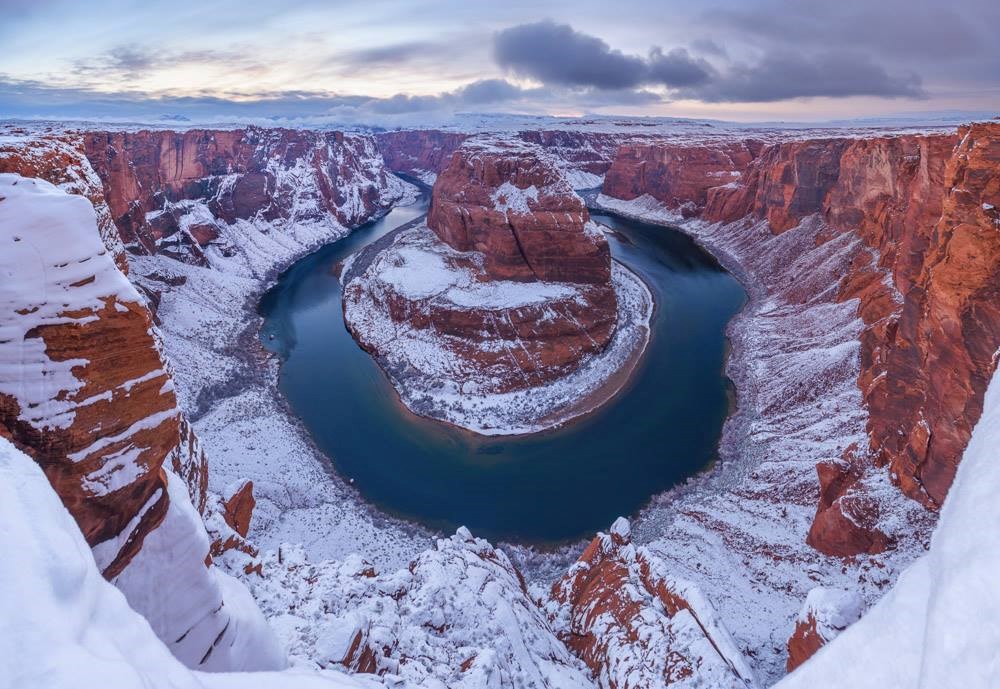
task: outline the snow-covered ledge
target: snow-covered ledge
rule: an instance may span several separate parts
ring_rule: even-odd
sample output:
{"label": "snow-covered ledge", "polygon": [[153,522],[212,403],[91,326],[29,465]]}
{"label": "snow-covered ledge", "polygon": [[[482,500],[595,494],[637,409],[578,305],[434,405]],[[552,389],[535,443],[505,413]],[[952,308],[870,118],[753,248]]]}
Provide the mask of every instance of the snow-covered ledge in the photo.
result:
{"label": "snow-covered ledge", "polygon": [[996,372],[985,395],[983,413],[974,430],[943,508],[928,552],[910,565],[887,595],[862,618],[775,687],[779,689],[814,689],[848,687],[855,689],[937,689],[948,687],[983,689],[1000,686],[1000,597],[996,595],[1000,570],[1000,410],[1000,371]]}

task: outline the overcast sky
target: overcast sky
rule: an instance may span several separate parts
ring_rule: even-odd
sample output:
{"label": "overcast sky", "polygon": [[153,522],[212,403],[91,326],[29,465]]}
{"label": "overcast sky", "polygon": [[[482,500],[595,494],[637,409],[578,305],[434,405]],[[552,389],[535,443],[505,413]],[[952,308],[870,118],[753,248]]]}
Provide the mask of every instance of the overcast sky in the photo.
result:
{"label": "overcast sky", "polygon": [[740,120],[786,119],[809,120],[947,110],[1000,111],[1000,3],[996,0],[885,0],[794,1],[556,0],[361,0],[357,1],[147,0],[143,2],[56,0],[0,0],[0,116],[153,117],[164,114],[209,119],[272,117],[382,122],[428,119],[456,112],[506,112],[572,115],[589,113],[707,117]]}

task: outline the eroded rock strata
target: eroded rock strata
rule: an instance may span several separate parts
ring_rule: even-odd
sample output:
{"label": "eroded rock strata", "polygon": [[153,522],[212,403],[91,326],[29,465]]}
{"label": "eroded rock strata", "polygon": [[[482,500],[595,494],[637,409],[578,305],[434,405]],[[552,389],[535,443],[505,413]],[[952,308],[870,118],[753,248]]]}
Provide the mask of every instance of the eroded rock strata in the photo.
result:
{"label": "eroded rock strata", "polygon": [[39,464],[80,528],[104,577],[115,583],[135,610],[144,615],[160,639],[188,666],[207,670],[274,669],[286,662],[276,640],[244,588],[212,566],[202,514],[207,514],[207,463],[199,443],[178,408],[172,380],[143,300],[116,266],[98,234],[97,216],[86,198],[64,192],[46,182],[8,173],[0,175],[0,259],[2,318],[0,330],[0,432]]}
{"label": "eroded rock strata", "polygon": [[225,227],[247,222],[311,224],[333,221],[344,227],[356,226],[387,206],[395,197],[386,198],[387,179],[384,167],[367,163],[380,158],[373,138],[333,132],[255,128],[250,129],[116,132],[84,132],[82,145],[91,164],[103,183],[106,201],[124,243],[131,251],[144,254],[163,253],[184,260],[205,263],[208,246],[226,256],[239,244],[226,234]]}
{"label": "eroded rock strata", "polygon": [[865,527],[852,538],[845,538],[846,527],[872,521],[873,501],[855,486],[872,465],[885,466],[905,494],[933,507],[940,505],[954,475],[956,465],[981,410],[982,395],[996,363],[993,356],[1000,341],[1000,319],[997,314],[1000,261],[995,209],[1000,191],[996,172],[1000,153],[1000,124],[980,124],[962,128],[957,134],[910,135],[859,139],[836,138],[782,143],[763,148],[729,183],[689,189],[692,199],[670,195],[671,184],[645,171],[662,159],[692,159],[701,149],[663,146],[644,151],[622,150],[604,188],[626,200],[648,195],[672,210],[689,201],[706,221],[731,223],[747,217],[765,220],[772,234],[787,231],[815,214],[830,228],[819,241],[831,241],[844,232],[860,238],[865,250],[855,252],[836,293],[839,301],[857,300],[857,312],[862,321],[859,384],[868,412],[868,450],[829,460],[820,466],[821,501],[809,543],[838,556],[882,550],[889,545],[884,535]]}
{"label": "eroded rock strata", "polygon": [[757,686],[756,678],[711,604],[693,583],[675,578],[660,559],[646,549],[632,544],[629,523],[620,517],[606,534],[599,533],[568,572],[553,584],[549,609],[564,643],[589,666],[602,689],[646,689],[705,686],[740,689]]}
{"label": "eroded rock strata", "polygon": [[515,141],[479,138],[466,141],[437,180],[426,224],[392,233],[350,258],[343,271],[345,322],[355,337],[385,368],[404,401],[414,411],[485,433],[519,433],[555,425],[598,405],[602,386],[623,367],[633,365],[647,338],[651,299],[643,284],[624,267],[612,263],[607,242],[580,200],[538,148]]}

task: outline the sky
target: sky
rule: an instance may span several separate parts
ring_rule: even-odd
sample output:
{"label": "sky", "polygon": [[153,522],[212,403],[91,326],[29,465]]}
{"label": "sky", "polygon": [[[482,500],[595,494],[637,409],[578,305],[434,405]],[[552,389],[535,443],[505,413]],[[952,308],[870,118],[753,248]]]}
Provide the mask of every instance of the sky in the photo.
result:
{"label": "sky", "polygon": [[840,0],[834,3],[811,0],[503,0],[342,0],[338,1],[168,0],[0,0],[0,117],[229,120],[275,120],[385,124],[429,121],[465,111],[576,116],[588,114],[709,118],[742,121],[810,121],[952,111],[1000,112],[1000,3],[995,0]]}

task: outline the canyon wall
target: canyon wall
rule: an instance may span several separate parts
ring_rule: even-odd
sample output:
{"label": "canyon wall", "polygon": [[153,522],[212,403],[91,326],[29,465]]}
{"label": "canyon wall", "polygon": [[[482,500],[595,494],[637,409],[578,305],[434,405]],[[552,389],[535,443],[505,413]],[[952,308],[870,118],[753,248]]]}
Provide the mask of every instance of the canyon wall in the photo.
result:
{"label": "canyon wall", "polygon": [[[620,146],[629,142],[643,141],[648,137],[632,133],[563,130],[527,130],[509,133],[506,138],[511,141],[520,140],[548,153],[550,159],[573,189],[585,189],[599,186],[604,176],[612,165]],[[403,130],[376,134],[376,138],[387,167],[391,170],[421,179],[426,184],[433,185],[437,176],[449,166],[453,153],[473,134],[427,129],[423,130]]]}
{"label": "canyon wall", "polygon": [[98,235],[96,211],[85,197],[64,192],[48,183],[8,173],[0,175],[0,275],[5,275],[0,294],[4,314],[0,330],[0,432],[38,463],[84,534],[103,576],[117,585],[134,609],[143,615],[176,656],[191,667],[210,670],[272,669],[284,666],[283,653],[243,586],[211,566],[210,539],[198,511],[207,512],[207,463],[196,437],[178,408],[172,380],[144,301],[116,266]]}
{"label": "canyon wall", "polygon": [[356,226],[388,208],[399,196],[397,183],[388,176],[373,138],[336,132],[252,128],[225,130],[83,132],[83,149],[102,183],[107,206],[122,239],[131,252],[142,254],[162,253],[182,260],[206,264],[206,247],[213,246],[223,255],[231,255],[237,242],[223,235],[223,227],[244,222],[277,225],[335,223],[344,228]]}
{"label": "canyon wall", "polygon": [[[964,126],[958,133],[807,140],[775,144],[737,158],[721,151],[741,144],[718,145],[710,155],[701,147],[663,145],[623,149],[606,177],[606,194],[630,200],[645,195],[710,222],[732,223],[746,218],[765,220],[772,233],[780,234],[816,214],[829,226],[819,241],[828,241],[842,232],[858,235],[868,250],[858,254],[837,288],[839,301],[858,298],[858,313],[865,325],[861,338],[861,373],[858,380],[868,411],[869,448],[854,448],[841,459],[819,466],[822,498],[809,543],[826,552],[842,555],[881,550],[890,545],[878,535],[856,527],[866,507],[864,495],[847,496],[871,465],[884,466],[903,492],[933,508],[941,504],[952,481],[959,458],[979,415],[987,380],[996,366],[995,353],[1000,343],[1000,257],[995,206],[1000,205],[1000,123]],[[663,161],[699,161],[707,159],[725,160],[720,170],[733,180],[717,185],[711,166],[664,166]]]}

